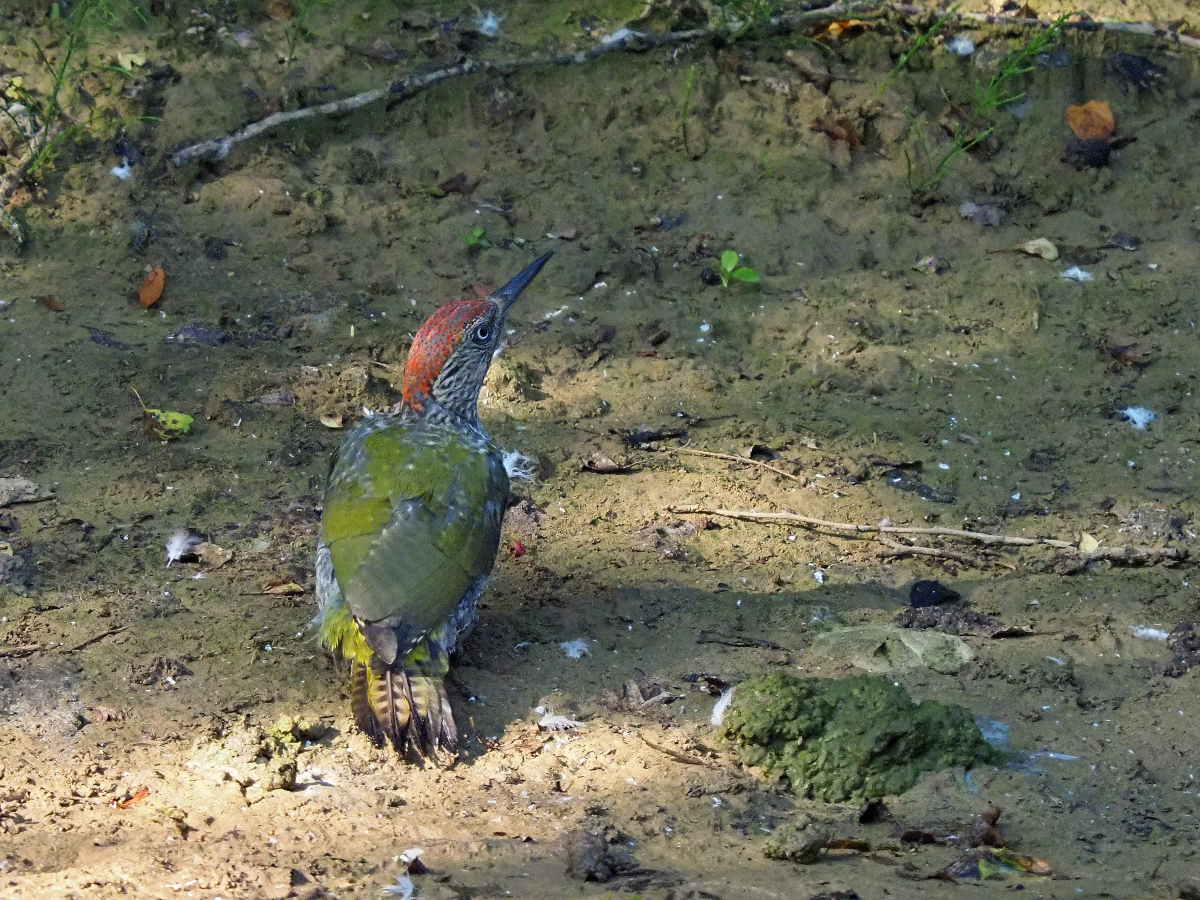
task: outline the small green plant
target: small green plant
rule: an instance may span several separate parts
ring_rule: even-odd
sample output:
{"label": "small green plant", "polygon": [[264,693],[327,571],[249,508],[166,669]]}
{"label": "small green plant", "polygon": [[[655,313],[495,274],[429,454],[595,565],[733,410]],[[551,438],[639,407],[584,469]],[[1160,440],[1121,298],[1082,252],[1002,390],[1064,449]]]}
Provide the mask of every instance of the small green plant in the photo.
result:
{"label": "small green plant", "polygon": [[491,246],[491,241],[486,238],[484,227],[478,226],[463,237],[468,250],[477,251]]}
{"label": "small green plant", "polygon": [[300,45],[312,36],[312,32],[308,26],[308,16],[315,8],[332,5],[333,0],[292,0],[292,15],[286,24],[284,31],[285,46],[282,61],[285,65],[290,65],[297,57],[297,52]]}
{"label": "small green plant", "polygon": [[733,41],[745,36],[753,29],[761,25],[769,24],[772,18],[780,13],[789,4],[784,0],[727,0],[717,6],[717,23],[724,32],[726,40]]}
{"label": "small green plant", "polygon": [[1024,91],[1013,92],[1011,83],[1034,68],[1033,60],[1047,50],[1072,13],[1060,15],[1049,27],[1034,36],[1026,45],[1009,53],[1002,62],[998,70],[986,83],[976,86],[967,114],[962,116],[954,128],[951,145],[936,162],[923,173],[919,172],[919,166],[906,150],[908,185],[915,195],[924,194],[936,187],[945,177],[952,162],[985,140],[994,130],[994,126],[986,124],[993,112],[1024,98]]}
{"label": "small green plant", "polygon": [[945,23],[956,15],[960,5],[955,5],[934,21],[930,27],[916,37],[908,48],[900,55],[895,64],[876,90],[875,95],[877,99],[897,75],[906,68],[910,60],[917,53],[935,37]]}
{"label": "small green plant", "polygon": [[60,5],[52,5],[51,26],[56,32],[55,41],[44,46],[35,38],[29,38],[37,69],[10,77],[0,96],[0,117],[7,119],[23,148],[19,161],[4,179],[4,189],[10,192],[18,181],[39,175],[53,168],[62,150],[69,143],[96,137],[114,127],[115,120],[101,112],[81,84],[83,77],[107,71],[129,78],[132,74],[127,64],[95,66],[89,62],[87,50],[98,29],[110,27],[119,19],[117,6],[126,9],[144,23],[144,15],[130,0],[79,0],[67,14],[60,12]]}
{"label": "small green plant", "polygon": [[736,250],[726,250],[721,254],[719,276],[723,286],[728,287],[733,280],[749,283],[759,283],[759,273],[754,269],[739,263],[739,256]]}
{"label": "small green plant", "polygon": [[154,433],[160,440],[167,441],[174,440],[183,435],[188,434],[194,420],[192,416],[179,412],[146,407],[136,389],[132,389],[144,415],[151,420]]}

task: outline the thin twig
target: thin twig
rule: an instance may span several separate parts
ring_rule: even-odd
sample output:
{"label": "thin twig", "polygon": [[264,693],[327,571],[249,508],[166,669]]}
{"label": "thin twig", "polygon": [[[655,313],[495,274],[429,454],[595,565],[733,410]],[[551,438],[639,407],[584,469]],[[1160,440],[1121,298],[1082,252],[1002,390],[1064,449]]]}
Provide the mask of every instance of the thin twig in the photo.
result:
{"label": "thin twig", "polygon": [[805,481],[801,477],[787,472],[769,464],[761,461],[729,454],[696,449],[685,447],[666,448],[667,452],[676,453],[682,453],[724,460],[732,462],[755,465],[769,470],[786,478],[796,481]]}
{"label": "thin twig", "polygon": [[941,559],[950,560],[978,567],[982,565],[983,561],[977,557],[956,551],[945,549],[896,542],[881,536],[876,540],[889,549],[879,552],[879,556],[887,558],[899,558],[911,556],[928,556]]}
{"label": "thin twig", "polygon": [[22,658],[42,651],[55,651],[67,653],[73,653],[84,649],[108,637],[126,630],[130,625],[124,625],[107,630],[95,635],[74,646],[66,647],[61,643],[55,644],[34,644],[4,649],[0,650],[0,658]]}
{"label": "thin twig", "polygon": [[33,644],[10,648],[0,649],[0,658],[23,658],[46,648],[39,644]]}
{"label": "thin twig", "polygon": [[788,652],[788,648],[772,641],[764,639],[728,636],[702,629],[697,636],[696,643],[710,643],[733,647],[755,647]]}
{"label": "thin twig", "polygon": [[[507,74],[525,68],[583,63],[615,51],[644,52],[655,47],[678,45],[702,39],[735,35],[739,26],[721,24],[658,35],[625,29],[598,42],[585,50],[561,54],[537,54],[509,60],[466,60],[459,64],[428,72],[410,74],[382,87],[375,88],[350,97],[310,107],[276,113],[226,136],[202,142],[176,151],[170,159],[178,166],[192,159],[213,156],[219,159],[225,158],[234,146],[280,125],[316,116],[337,114],[355,110],[385,98],[402,99],[440,82],[476,72]],[[773,30],[790,30],[859,13],[863,14],[885,8],[876,0],[862,2],[839,3],[785,17],[775,17],[764,23]]]}
{"label": "thin twig", "polygon": [[127,625],[123,625],[108,630],[95,635],[76,645],[63,651],[69,653],[77,652],[98,642],[108,637],[124,631],[131,626]]}
{"label": "thin twig", "polygon": [[715,764],[703,759],[691,756],[672,749],[657,744],[649,740],[643,733],[639,731],[639,737],[650,747],[662,753],[679,762],[691,765],[696,765],[711,768],[718,768]]}
{"label": "thin twig", "polygon": [[849,523],[821,519],[788,512],[767,512],[703,507],[693,504],[676,504],[667,507],[667,511],[680,514],[702,514],[747,521],[792,524],[859,535],[874,534],[927,535],[970,541],[988,546],[1044,546],[1073,552],[1089,559],[1105,560],[1130,564],[1145,564],[1162,561],[1178,561],[1188,558],[1188,551],[1184,548],[1119,546],[1099,549],[1086,553],[1080,550],[1078,541],[1067,541],[1039,536],[1029,537],[987,533],[948,528]]}

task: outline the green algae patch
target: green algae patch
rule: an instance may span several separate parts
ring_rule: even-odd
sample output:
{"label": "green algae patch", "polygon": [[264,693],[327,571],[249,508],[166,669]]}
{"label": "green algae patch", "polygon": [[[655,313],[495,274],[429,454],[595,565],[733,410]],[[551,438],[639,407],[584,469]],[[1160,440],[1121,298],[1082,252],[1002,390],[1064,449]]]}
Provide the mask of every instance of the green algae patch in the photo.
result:
{"label": "green algae patch", "polygon": [[879,676],[857,676],[836,680],[777,675],[754,678],[739,685],[723,723],[723,734],[743,764],[763,769],[770,778],[786,779],[795,794],[828,803],[900,794],[912,787],[923,771],[1000,761],[1000,754],[986,742],[968,709],[931,700],[914,703],[904,689]]}

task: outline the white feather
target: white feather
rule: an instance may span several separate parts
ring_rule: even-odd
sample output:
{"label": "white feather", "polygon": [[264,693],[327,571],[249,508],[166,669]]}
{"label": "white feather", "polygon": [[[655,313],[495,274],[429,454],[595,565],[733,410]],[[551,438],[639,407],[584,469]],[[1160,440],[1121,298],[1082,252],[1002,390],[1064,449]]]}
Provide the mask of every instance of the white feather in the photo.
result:
{"label": "white feather", "polygon": [[503,461],[504,467],[511,480],[532,481],[536,467],[536,462],[518,451],[508,451],[503,453]]}
{"label": "white feather", "polygon": [[729,707],[733,698],[734,688],[730,687],[721,694],[714,707],[710,721],[713,726],[720,726]]}
{"label": "white feather", "polygon": [[167,567],[204,542],[204,538],[192,532],[182,529],[177,529],[170,537],[166,543],[167,559]]}

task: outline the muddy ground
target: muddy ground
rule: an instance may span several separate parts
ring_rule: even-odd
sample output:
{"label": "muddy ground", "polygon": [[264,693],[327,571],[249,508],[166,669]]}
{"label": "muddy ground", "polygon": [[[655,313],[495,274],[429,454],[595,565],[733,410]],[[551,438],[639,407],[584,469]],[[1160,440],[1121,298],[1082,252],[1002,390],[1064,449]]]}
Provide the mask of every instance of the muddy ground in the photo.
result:
{"label": "muddy ground", "polygon": [[[310,10],[307,34],[290,32],[302,4],[166,3],[92,34],[91,58],[130,66],[79,76],[104,119],[9,205],[29,239],[0,245],[0,478],[27,478],[49,496],[0,508],[0,895],[15,897],[375,897],[405,869],[401,853],[418,846],[429,873],[413,875],[418,898],[643,896],[647,898],[1000,896],[1170,898],[1197,872],[1197,677],[1172,628],[1195,620],[1197,375],[1200,93],[1195,53],[1127,36],[1069,30],[1023,79],[1023,100],[982,120],[995,131],[923,190],[913,190],[950,145],[943,126],[1030,32],[947,28],[888,77],[927,22],[888,19],[819,44],[798,32],[606,55],[583,64],[453,79],[409,98],[280,128],[240,145],[225,159],[170,165],[169,153],[283,109],[351,95],[423,66],[592,45],[625,24],[665,29],[705,20],[703,12],[599,3],[504,6],[497,39],[470,31],[476,8],[349,2]],[[514,510],[479,621],[453,665],[451,693],[467,746],[452,769],[418,769],[371,745],[351,724],[343,676],[311,639],[313,549],[328,459],[346,424],[398,400],[396,374],[419,321],[446,299],[499,283],[548,248],[558,253],[514,311],[507,348],[490,372],[481,417],[499,443],[537,459],[538,477]],[[710,722],[714,701],[689,675],[735,682],[767,672],[836,676],[882,670],[912,693],[966,705],[994,735],[1007,725],[1010,764],[933,773],[867,823],[857,807],[806,803],[734,764]],[[922,578],[937,578],[1017,636],[964,636],[970,661],[933,668],[886,629],[855,645],[845,629],[890,625]],[[1086,549],[990,547],[926,536],[888,539],[670,511],[675,504],[1059,538]],[[972,825],[994,803],[1005,844],[1054,870],[953,883],[927,879],[962,857]],[[1109,102],[1124,144],[1098,169],[1064,163],[1067,106],[1097,99]],[[45,91],[26,39],[54,47],[52,29],[36,8],[3,20],[2,71]],[[856,845],[803,865],[764,857],[765,843],[809,816]],[[166,540],[188,528],[226,552],[167,564]],[[195,416],[189,434],[160,441],[131,391],[149,407]],[[723,250],[736,249],[761,282],[723,286],[711,275]],[[143,310],[137,288],[155,265],[167,273],[162,300]],[[1121,545],[1156,551],[1130,565],[1099,558]],[[583,724],[551,733],[535,725],[545,709]],[[1013,249],[1036,237],[1055,243],[1055,261]],[[957,57],[944,44],[965,29],[976,49]],[[1118,51],[1145,57],[1154,68],[1114,64]],[[1156,413],[1142,430],[1123,411],[1134,406]],[[941,844],[902,843],[904,831],[925,831]],[[590,651],[572,660],[559,645],[577,639]],[[584,467],[599,452],[621,471]],[[750,454],[748,463],[686,452]]]}

